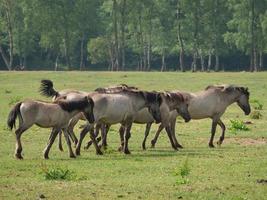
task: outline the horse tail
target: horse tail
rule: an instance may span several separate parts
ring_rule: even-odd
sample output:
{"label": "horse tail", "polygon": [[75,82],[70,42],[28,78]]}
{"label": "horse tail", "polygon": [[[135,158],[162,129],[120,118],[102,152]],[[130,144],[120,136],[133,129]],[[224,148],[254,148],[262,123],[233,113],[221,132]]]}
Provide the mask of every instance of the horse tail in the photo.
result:
{"label": "horse tail", "polygon": [[20,115],[21,118],[20,107],[22,103],[23,102],[20,102],[18,103],[13,107],[8,116],[7,123],[8,127],[12,130],[15,125],[17,116]]}
{"label": "horse tail", "polygon": [[39,91],[41,95],[48,97],[58,97],[59,95],[59,94],[53,87],[53,82],[50,80],[41,80],[41,85]]}

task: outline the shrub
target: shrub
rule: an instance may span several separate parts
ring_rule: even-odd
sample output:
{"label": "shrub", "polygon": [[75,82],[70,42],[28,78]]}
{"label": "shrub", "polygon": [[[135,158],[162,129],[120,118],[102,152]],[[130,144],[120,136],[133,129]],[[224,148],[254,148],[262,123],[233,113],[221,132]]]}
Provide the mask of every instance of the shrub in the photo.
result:
{"label": "shrub", "polygon": [[43,175],[45,180],[70,180],[74,178],[74,172],[69,170],[70,169],[64,169],[60,167],[54,167],[48,168],[46,165],[42,164],[41,167]]}
{"label": "shrub", "polygon": [[241,130],[244,131],[248,131],[250,130],[245,124],[243,121],[235,120],[230,120],[231,124],[230,128],[229,128],[233,133],[237,133],[235,132]]}
{"label": "shrub", "polygon": [[251,112],[250,117],[252,119],[258,119],[262,118],[262,115],[259,111],[255,110],[256,111]]}
{"label": "shrub", "polygon": [[185,184],[189,183],[188,175],[190,174],[190,169],[188,163],[188,156],[185,161],[181,167],[182,168],[177,169],[175,172],[175,176],[178,176],[178,179],[176,180],[176,184]]}

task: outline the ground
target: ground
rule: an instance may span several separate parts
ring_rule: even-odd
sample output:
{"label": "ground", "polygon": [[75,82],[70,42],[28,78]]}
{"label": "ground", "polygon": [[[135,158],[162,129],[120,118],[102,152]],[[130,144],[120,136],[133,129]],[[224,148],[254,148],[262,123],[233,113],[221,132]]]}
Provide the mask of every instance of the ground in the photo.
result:
{"label": "ground", "polygon": [[[131,72],[121,72],[117,73],[105,72],[0,72],[0,178],[0,199],[36,199],[40,198],[53,199],[171,199],[266,199],[267,193],[267,184],[262,180],[267,180],[267,127],[266,123],[267,117],[267,72],[257,73],[179,73],[175,72],[165,73],[151,72],[147,73]],[[177,152],[172,150],[165,133],[161,135],[155,149],[150,149],[150,142],[158,126],[154,124],[148,138],[146,151],[141,150],[141,143],[143,138],[145,125],[134,125],[129,143],[132,155],[124,155],[116,151],[119,145],[118,126],[113,126],[108,137],[108,149],[103,156],[96,156],[93,147],[87,151],[81,150],[81,156],[75,159],[68,158],[67,148],[64,142],[64,152],[60,152],[57,147],[57,143],[52,147],[49,160],[44,160],[42,153],[47,141],[50,130],[35,126],[23,134],[22,140],[24,160],[17,160],[13,157],[15,146],[15,137],[14,132],[7,129],[6,122],[7,116],[12,106],[18,101],[29,98],[34,99],[50,100],[39,95],[38,90],[41,79],[52,79],[57,90],[70,88],[87,91],[91,91],[97,87],[108,86],[123,83],[136,86],[146,90],[170,90],[179,89],[189,91],[200,91],[210,84],[229,83],[250,87],[251,99],[258,99],[263,105],[262,118],[257,120],[244,115],[241,109],[235,104],[228,108],[222,119],[229,128],[231,118],[249,122],[250,131],[239,131],[234,134],[227,128],[225,143],[220,147],[211,149],[207,146],[210,135],[211,121],[207,119],[185,123],[179,118],[177,122],[176,131],[180,142],[185,148]],[[44,180],[44,168],[51,169],[58,168],[67,169],[72,172],[72,178],[68,180]],[[180,170],[185,168],[187,162],[188,175],[183,179],[180,175]],[[218,127],[215,142],[221,133]],[[78,136],[79,131],[78,126],[75,131]]]}

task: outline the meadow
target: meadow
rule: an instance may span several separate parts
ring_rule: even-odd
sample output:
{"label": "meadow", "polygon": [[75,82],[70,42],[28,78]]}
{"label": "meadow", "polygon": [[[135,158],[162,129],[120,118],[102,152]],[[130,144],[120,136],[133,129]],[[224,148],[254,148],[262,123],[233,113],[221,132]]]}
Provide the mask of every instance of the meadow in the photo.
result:
{"label": "meadow", "polygon": [[[266,199],[267,193],[267,163],[267,76],[267,72],[255,73],[186,73],[168,72],[164,73],[154,72],[145,73],[141,72],[34,72],[0,72],[0,199],[102,199],[225,199],[229,200]],[[74,159],[68,158],[67,147],[64,140],[64,152],[60,152],[57,147],[57,141],[52,147],[49,160],[43,160],[43,152],[50,133],[50,129],[45,129],[34,126],[23,134],[22,139],[24,160],[16,160],[13,155],[15,148],[15,133],[7,129],[6,120],[11,107],[17,102],[24,99],[38,99],[50,101],[50,99],[41,96],[38,91],[41,79],[51,79],[54,83],[54,87],[58,90],[70,88],[87,91],[91,91],[95,88],[123,83],[136,86],[145,90],[157,90],[157,91],[178,89],[188,91],[198,91],[204,89],[207,85],[224,83],[241,85],[249,88],[251,101],[257,100],[263,105],[260,119],[251,119],[250,116],[245,116],[242,110],[235,104],[230,106],[222,118],[227,128],[225,140],[221,147],[211,149],[207,146],[210,135],[211,119],[193,120],[187,123],[178,118],[176,128],[177,137],[184,148],[175,152],[171,147],[165,132],[161,134],[155,149],[150,149],[150,141],[153,137],[158,125],[153,125],[147,141],[147,150],[143,151],[140,146],[144,135],[145,125],[133,125],[132,134],[129,145],[132,155],[125,155],[117,151],[119,145],[118,126],[113,126],[108,136],[108,147],[103,156],[96,156],[94,148],[81,151],[81,156]],[[71,173],[67,180],[46,180],[45,175],[46,170],[61,169]],[[248,131],[235,131],[229,130],[231,120],[237,120],[247,122]],[[221,134],[218,126],[215,142]],[[79,131],[79,126],[74,131],[78,137]],[[250,104],[253,112],[254,105]]]}

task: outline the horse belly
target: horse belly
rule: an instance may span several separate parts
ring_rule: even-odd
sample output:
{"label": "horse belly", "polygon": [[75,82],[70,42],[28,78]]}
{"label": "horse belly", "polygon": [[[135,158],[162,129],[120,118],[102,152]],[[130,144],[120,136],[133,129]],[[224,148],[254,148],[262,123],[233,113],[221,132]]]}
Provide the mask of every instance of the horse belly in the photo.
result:
{"label": "horse belly", "polygon": [[149,112],[147,108],[145,108],[143,109],[138,112],[137,113],[134,117],[134,123],[144,124],[145,123],[150,123],[154,121],[154,119],[150,113]]}

